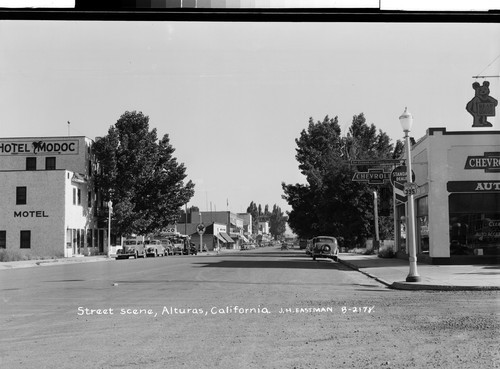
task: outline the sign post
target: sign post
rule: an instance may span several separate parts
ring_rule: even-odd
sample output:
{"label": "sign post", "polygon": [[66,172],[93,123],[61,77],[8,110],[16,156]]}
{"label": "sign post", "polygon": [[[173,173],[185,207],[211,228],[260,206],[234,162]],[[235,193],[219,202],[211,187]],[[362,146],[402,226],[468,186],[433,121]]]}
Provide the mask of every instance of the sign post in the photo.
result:
{"label": "sign post", "polygon": [[197,231],[200,236],[200,252],[204,251],[203,250],[203,242],[202,244],[203,235],[205,231],[205,225],[202,223],[201,223],[197,225]]}
{"label": "sign post", "polygon": [[[407,182],[407,166],[399,166],[394,168],[390,175],[390,182],[394,188],[394,192],[396,196],[396,200],[404,204],[407,200],[407,196],[409,194],[405,192],[405,185]],[[412,169],[412,184],[415,179],[415,174]],[[416,189],[414,193],[416,195]]]}

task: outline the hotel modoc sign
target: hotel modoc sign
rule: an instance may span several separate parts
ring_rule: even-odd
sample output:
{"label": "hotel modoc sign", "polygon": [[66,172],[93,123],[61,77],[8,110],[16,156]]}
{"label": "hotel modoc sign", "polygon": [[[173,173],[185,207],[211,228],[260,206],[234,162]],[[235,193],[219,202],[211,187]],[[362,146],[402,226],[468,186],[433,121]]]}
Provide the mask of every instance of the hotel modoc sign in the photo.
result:
{"label": "hotel modoc sign", "polygon": [[56,140],[21,141],[20,140],[12,141],[0,141],[0,155],[4,156],[17,155],[67,155],[78,154],[79,148],[79,141],[70,139],[66,140],[62,139]]}
{"label": "hotel modoc sign", "polygon": [[485,152],[483,156],[468,156],[466,162],[464,169],[483,169],[487,173],[491,173],[500,172],[500,152]]}

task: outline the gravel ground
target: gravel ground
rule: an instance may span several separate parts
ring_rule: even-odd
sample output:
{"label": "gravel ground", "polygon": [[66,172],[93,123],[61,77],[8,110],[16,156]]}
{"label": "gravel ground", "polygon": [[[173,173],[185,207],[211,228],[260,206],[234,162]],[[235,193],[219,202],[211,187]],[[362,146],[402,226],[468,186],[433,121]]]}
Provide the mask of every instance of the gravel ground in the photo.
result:
{"label": "gravel ground", "polygon": [[[306,368],[500,368],[499,341],[499,293],[494,291],[444,292],[390,290],[363,275],[337,263],[303,264],[294,260],[249,258],[237,260],[229,256],[217,260],[190,258],[110,264],[49,268],[26,277],[41,284],[23,289],[22,271],[12,275],[12,281],[3,285],[0,318],[3,333],[0,339],[0,368],[10,368]],[[79,308],[113,309],[113,314],[79,314]],[[139,314],[121,314],[121,309],[141,309],[146,309]],[[108,269],[116,266],[119,273]]]}

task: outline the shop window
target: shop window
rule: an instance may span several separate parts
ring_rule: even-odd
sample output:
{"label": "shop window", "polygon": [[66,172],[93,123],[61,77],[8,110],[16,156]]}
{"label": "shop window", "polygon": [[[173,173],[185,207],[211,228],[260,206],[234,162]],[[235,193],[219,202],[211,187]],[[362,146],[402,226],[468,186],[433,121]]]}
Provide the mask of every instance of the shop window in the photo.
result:
{"label": "shop window", "polygon": [[417,233],[418,251],[424,253],[429,253],[429,230],[428,207],[428,197],[426,196],[421,198],[417,199],[417,225],[416,223],[417,228],[416,231]]}
{"label": "shop window", "polygon": [[449,215],[450,255],[500,255],[500,194],[494,193],[473,194],[465,193],[458,193],[449,195]]}
{"label": "shop window", "polygon": [[20,233],[20,248],[26,249],[27,248],[31,248],[31,231],[27,230],[21,230]]}
{"label": "shop window", "polygon": [[0,233],[0,249],[6,249],[6,232],[5,230],[1,230]]}
{"label": "shop window", "polygon": [[21,187],[16,187],[16,205],[23,205],[27,204],[27,187],[23,186],[19,186]]}
{"label": "shop window", "polygon": [[396,216],[398,220],[397,225],[398,229],[397,230],[396,238],[397,236],[398,250],[399,252],[406,253],[406,246],[407,242],[406,241],[407,237],[406,230],[406,217],[405,206],[403,203],[402,205],[398,205],[396,209]]}
{"label": "shop window", "polygon": [[47,157],[46,160],[46,170],[55,170],[56,168],[56,158],[54,157]]}
{"label": "shop window", "polygon": [[87,229],[87,247],[93,247],[93,238],[92,240],[93,233],[92,229]]}
{"label": "shop window", "polygon": [[32,171],[37,169],[37,161],[36,157],[27,157],[26,160],[26,170],[28,171]]}

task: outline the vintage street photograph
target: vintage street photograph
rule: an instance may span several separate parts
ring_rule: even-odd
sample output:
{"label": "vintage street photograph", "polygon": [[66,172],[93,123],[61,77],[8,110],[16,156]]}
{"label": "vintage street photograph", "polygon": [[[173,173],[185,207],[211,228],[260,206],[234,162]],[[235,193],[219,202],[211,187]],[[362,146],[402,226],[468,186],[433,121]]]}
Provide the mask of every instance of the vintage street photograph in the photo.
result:
{"label": "vintage street photograph", "polygon": [[109,5],[76,2],[76,10],[0,8],[0,362],[0,368],[180,368],[303,369],[326,368],[500,368],[500,106],[500,25],[498,11],[429,12],[370,9],[324,9],[326,2],[291,9],[276,1],[182,1],[115,1]]}

